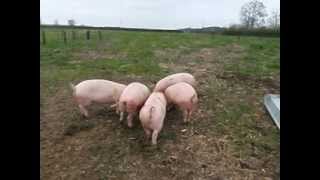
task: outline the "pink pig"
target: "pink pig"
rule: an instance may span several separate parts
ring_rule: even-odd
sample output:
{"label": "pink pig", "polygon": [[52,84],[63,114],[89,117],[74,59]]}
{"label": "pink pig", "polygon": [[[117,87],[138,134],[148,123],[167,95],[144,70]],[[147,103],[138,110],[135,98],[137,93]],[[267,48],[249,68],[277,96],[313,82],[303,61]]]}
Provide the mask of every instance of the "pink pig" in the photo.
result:
{"label": "pink pig", "polygon": [[141,122],[143,128],[148,139],[150,138],[151,132],[152,130],[152,144],[155,145],[157,144],[157,137],[163,126],[163,124],[166,114],[166,108],[167,102],[165,97],[163,93],[161,92],[153,92],[149,97],[142,108],[141,109],[139,114],[139,118]]}
{"label": "pink pig", "polygon": [[127,112],[128,114],[127,119],[128,123],[128,127],[132,128],[132,121],[135,115],[140,109],[143,105],[149,96],[150,95],[150,91],[148,87],[143,84],[137,82],[133,82],[128,85],[124,90],[120,97],[119,101],[120,121],[120,123],[123,119],[124,113]]}
{"label": "pink pig", "polygon": [[172,103],[178,106],[183,112],[183,114],[184,122],[188,122],[190,118],[192,113],[196,108],[198,101],[197,93],[196,92],[192,86],[187,83],[183,82],[181,82],[168,87],[165,91],[165,95],[167,99],[168,103]]}
{"label": "pink pig", "polygon": [[87,80],[83,81],[76,85],[76,86],[71,83],[70,82],[70,86],[73,91],[73,97],[75,101],[80,109],[80,112],[86,117],[90,116],[89,115],[87,110],[85,107],[90,105],[93,102],[103,104],[107,104],[116,103],[110,107],[115,107],[117,103],[122,92],[125,89],[126,85],[118,83],[111,81],[100,79],[93,79],[91,80]]}
{"label": "pink pig", "polygon": [[157,82],[157,83],[153,91],[155,92],[159,92],[160,91],[164,92],[166,88],[168,88],[170,86],[180,82],[184,82],[189,84],[194,87],[196,86],[196,81],[195,79],[191,74],[187,73],[175,73],[177,74],[173,74],[166,77]]}

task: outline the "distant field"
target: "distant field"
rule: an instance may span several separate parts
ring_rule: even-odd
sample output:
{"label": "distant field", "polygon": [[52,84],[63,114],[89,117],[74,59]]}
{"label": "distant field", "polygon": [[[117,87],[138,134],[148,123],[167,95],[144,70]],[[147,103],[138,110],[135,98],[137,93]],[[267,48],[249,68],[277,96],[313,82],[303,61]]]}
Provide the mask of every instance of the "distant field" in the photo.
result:
{"label": "distant field", "polygon": [[[41,179],[135,179],[139,180],[148,179],[261,179],[268,177],[272,179],[280,179],[280,134],[265,110],[263,104],[263,95],[267,93],[280,93],[280,38],[244,37],[189,33],[160,32],[102,31],[102,41],[98,37],[98,33],[91,31],[91,40],[85,40],[85,30],[76,30],[76,40],[71,41],[71,30],[66,30],[68,37],[67,44],[64,44],[61,34],[61,29],[45,29],[47,45],[41,45],[40,53],[41,97],[40,105],[41,121]],[[82,118],[77,107],[73,104],[68,82],[77,83],[86,79],[102,78],[123,83],[139,81],[153,88],[155,83],[163,77],[176,72],[188,72],[193,74],[199,82],[198,92],[200,101],[199,109],[194,115],[190,124],[183,124],[181,112],[174,110],[168,112],[162,132],[160,133],[158,147],[154,148],[143,142],[144,133],[137,119],[134,128],[130,129],[119,123],[117,115],[108,108],[94,105],[88,109],[92,116],[87,120]]]}

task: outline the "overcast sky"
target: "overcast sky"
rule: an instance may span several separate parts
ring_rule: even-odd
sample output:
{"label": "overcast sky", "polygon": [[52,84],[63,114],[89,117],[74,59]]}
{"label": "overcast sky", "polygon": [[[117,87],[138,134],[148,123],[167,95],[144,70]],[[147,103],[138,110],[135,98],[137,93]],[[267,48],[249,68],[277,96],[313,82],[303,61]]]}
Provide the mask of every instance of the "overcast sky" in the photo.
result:
{"label": "overcast sky", "polygon": [[[74,19],[78,25],[105,26],[129,27],[142,28],[176,29],[190,27],[195,28],[207,26],[229,26],[230,24],[239,23],[239,14],[241,6],[249,0],[40,0],[40,15],[42,23],[53,24],[55,20],[58,20],[59,24],[67,24],[67,19]],[[280,10],[280,0],[261,0],[267,8],[268,14],[272,10]]]}

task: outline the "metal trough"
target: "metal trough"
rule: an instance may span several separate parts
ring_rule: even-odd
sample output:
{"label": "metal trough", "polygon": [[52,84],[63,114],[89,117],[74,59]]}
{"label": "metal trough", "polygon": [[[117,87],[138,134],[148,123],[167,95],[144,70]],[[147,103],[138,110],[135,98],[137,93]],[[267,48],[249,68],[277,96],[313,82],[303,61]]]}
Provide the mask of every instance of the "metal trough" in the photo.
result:
{"label": "metal trough", "polygon": [[270,114],[277,127],[280,129],[280,95],[272,94],[268,94],[264,96],[264,104],[266,107],[266,108]]}

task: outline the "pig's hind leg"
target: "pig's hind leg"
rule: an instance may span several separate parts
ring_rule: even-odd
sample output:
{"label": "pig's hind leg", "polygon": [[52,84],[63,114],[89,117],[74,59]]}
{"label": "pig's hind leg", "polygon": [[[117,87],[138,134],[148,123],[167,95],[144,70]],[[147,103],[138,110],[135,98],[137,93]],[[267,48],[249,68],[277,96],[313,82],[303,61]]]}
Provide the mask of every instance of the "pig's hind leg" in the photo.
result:
{"label": "pig's hind leg", "polygon": [[149,140],[151,136],[151,130],[150,130],[146,128],[144,128],[145,134],[146,135],[145,138],[147,140]]}
{"label": "pig's hind leg", "polygon": [[153,145],[157,145],[157,139],[159,131],[155,130],[153,130],[152,135],[152,143]]}

